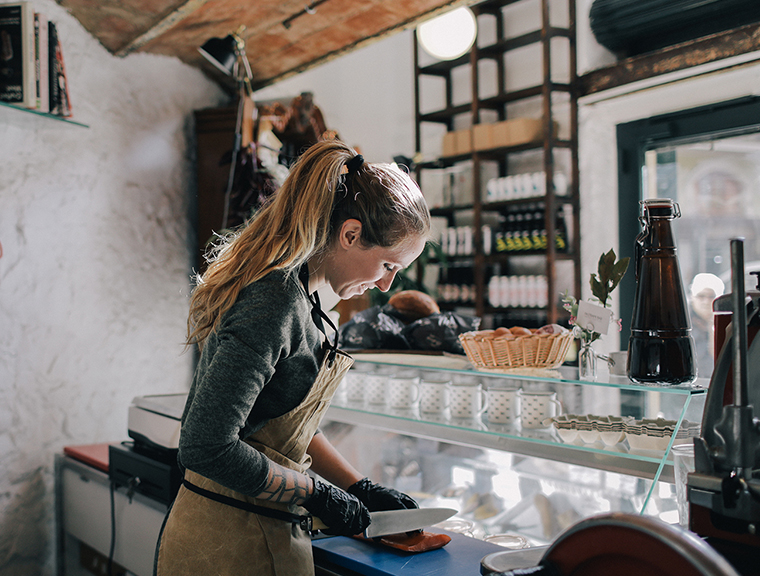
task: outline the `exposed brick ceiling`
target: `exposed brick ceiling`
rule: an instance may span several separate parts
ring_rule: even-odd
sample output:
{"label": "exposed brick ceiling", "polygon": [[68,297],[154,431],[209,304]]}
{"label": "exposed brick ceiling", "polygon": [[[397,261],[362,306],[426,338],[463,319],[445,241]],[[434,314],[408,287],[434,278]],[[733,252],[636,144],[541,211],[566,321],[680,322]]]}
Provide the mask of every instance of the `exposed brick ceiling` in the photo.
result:
{"label": "exposed brick ceiling", "polygon": [[196,49],[211,37],[223,37],[245,26],[241,36],[246,42],[246,51],[252,67],[254,88],[262,87],[414,24],[450,7],[465,3],[461,0],[311,0],[307,2],[300,0],[57,0],[112,53],[123,56],[133,52],[144,52],[175,56],[189,64],[200,68],[222,83],[228,82],[200,54]]}

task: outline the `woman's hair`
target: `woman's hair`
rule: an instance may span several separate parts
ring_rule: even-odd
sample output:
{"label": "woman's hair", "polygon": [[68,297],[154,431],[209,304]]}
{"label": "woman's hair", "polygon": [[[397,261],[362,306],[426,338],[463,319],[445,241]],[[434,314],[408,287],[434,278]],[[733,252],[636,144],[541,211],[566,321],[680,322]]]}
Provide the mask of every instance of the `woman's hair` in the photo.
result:
{"label": "woman's hair", "polygon": [[208,257],[208,268],[198,279],[191,298],[187,340],[188,344],[196,343],[201,347],[222,316],[233,304],[242,289],[274,270],[283,269],[290,273],[297,270],[311,257],[329,249],[346,219],[357,219],[362,225],[360,241],[364,247],[393,247],[410,235],[428,236],[430,229],[430,214],[419,188],[409,175],[393,165],[363,162],[352,148],[336,139],[313,144],[294,164],[282,186],[266,205],[247,224],[224,238]]}

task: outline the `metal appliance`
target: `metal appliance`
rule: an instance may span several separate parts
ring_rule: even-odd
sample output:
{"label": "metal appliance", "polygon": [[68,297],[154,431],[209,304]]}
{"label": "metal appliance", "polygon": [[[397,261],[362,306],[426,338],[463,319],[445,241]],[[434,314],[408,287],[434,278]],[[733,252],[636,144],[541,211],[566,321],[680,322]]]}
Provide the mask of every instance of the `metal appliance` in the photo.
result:
{"label": "metal appliance", "polygon": [[695,439],[695,472],[688,475],[687,482],[691,530],[701,536],[738,566],[757,558],[760,552],[760,338],[754,338],[760,326],[760,291],[745,291],[743,239],[732,239],[731,245],[732,293],[714,301],[715,320],[716,362],[708,393],[702,422],[701,437]]}
{"label": "metal appliance", "polygon": [[128,411],[128,433],[132,441],[109,446],[109,477],[116,485],[127,487],[128,494],[139,492],[169,505],[174,498],[179,488],[182,478],[177,458],[180,429],[180,420],[187,397],[187,393],[152,395],[135,397]]}

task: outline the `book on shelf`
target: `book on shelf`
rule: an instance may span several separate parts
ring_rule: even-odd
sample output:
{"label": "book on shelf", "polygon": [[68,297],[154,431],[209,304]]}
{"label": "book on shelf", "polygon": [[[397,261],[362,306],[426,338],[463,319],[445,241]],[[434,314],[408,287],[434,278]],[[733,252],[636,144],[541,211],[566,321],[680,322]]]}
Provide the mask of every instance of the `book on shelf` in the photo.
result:
{"label": "book on shelf", "polygon": [[35,13],[35,69],[36,91],[36,109],[46,113],[50,111],[49,92],[49,50],[48,45],[49,37],[47,17],[41,13]]}
{"label": "book on shelf", "polygon": [[32,6],[28,1],[6,4],[0,4],[0,101],[6,102],[29,108],[36,108],[37,98],[36,87],[34,13]]}
{"label": "book on shelf", "polygon": [[62,49],[59,36],[55,24],[49,22],[49,36],[48,40],[50,53],[49,72],[50,96],[50,113],[66,117],[72,117],[72,112],[67,79],[65,69]]}
{"label": "book on shelf", "polygon": [[49,97],[49,112],[55,114],[58,108],[59,94],[55,61],[55,57],[58,43],[57,30],[55,23],[49,20],[48,25],[48,75]]}

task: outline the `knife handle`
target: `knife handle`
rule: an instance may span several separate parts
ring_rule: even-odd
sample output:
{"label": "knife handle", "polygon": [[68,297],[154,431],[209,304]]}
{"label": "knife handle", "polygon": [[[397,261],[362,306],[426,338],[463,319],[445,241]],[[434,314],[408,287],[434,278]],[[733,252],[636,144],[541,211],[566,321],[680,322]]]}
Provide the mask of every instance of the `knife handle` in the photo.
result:
{"label": "knife handle", "polygon": [[[312,523],[311,527],[312,531],[323,530],[329,528],[322,520],[315,516],[312,516]],[[360,533],[362,535],[366,538],[367,536],[366,530]]]}
{"label": "knife handle", "polygon": [[312,516],[312,530],[314,531],[319,530],[323,530],[328,528],[328,526],[316,516]]}

